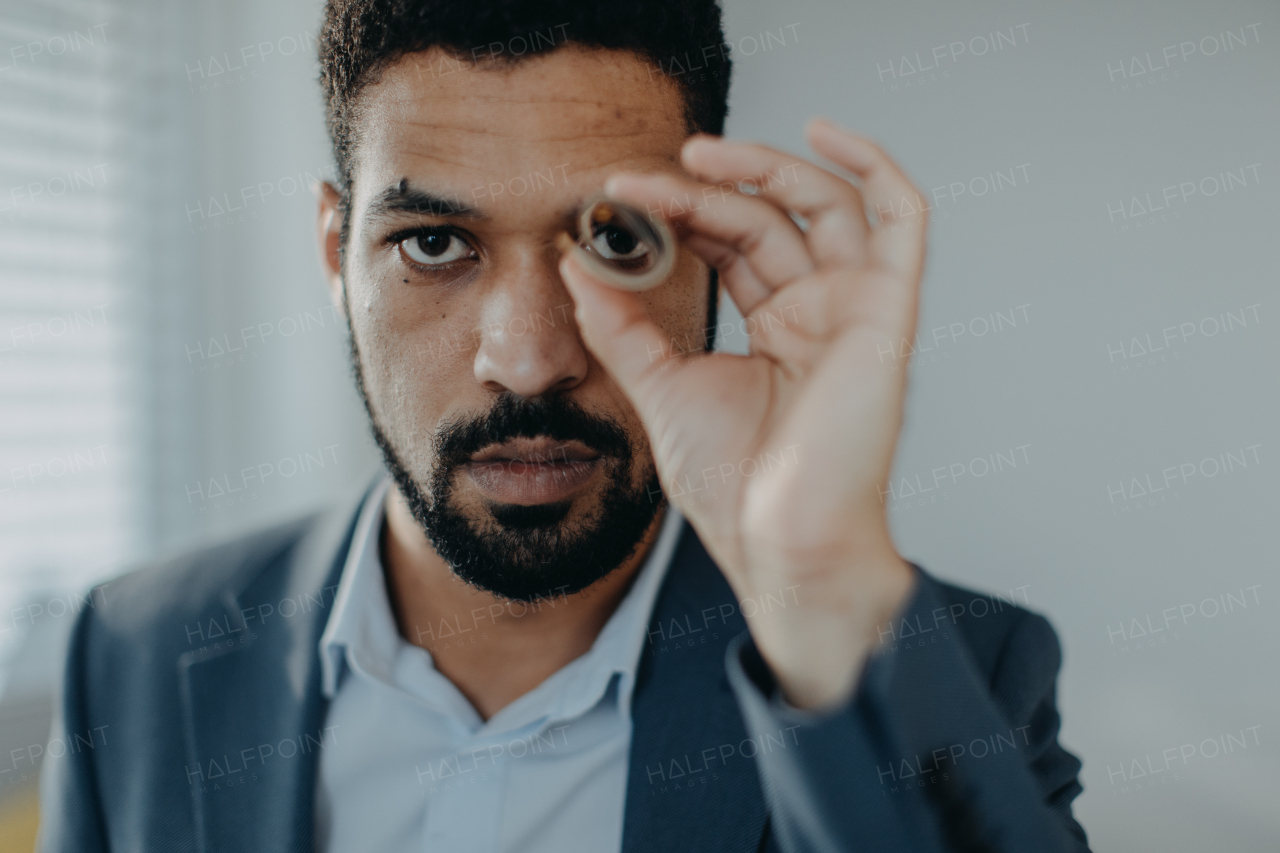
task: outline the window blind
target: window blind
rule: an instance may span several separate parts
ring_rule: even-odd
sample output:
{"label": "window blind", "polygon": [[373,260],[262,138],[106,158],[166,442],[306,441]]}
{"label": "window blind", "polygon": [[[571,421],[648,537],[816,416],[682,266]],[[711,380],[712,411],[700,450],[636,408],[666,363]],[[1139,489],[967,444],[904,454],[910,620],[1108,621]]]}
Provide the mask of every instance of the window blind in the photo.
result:
{"label": "window blind", "polygon": [[12,700],[12,692],[49,686],[15,683],[18,658],[53,658],[52,650],[31,649],[35,639],[64,634],[75,612],[87,604],[87,587],[143,553],[146,536],[146,447],[149,442],[146,292],[150,275],[145,212],[157,175],[145,162],[157,128],[145,85],[156,70],[154,52],[145,49],[147,4],[53,2],[10,6],[0,16],[0,700]]}

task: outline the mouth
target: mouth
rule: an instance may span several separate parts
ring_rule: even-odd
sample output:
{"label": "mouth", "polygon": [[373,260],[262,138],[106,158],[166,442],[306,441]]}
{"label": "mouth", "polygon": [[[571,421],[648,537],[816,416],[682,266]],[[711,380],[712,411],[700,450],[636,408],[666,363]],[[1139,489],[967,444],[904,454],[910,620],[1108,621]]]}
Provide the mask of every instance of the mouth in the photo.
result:
{"label": "mouth", "polygon": [[531,438],[520,437],[500,444],[488,446],[472,456],[462,468],[483,496],[496,503],[524,505],[534,505],[566,501],[583,488],[601,466],[604,458],[597,452],[579,441],[559,441],[545,437]]}

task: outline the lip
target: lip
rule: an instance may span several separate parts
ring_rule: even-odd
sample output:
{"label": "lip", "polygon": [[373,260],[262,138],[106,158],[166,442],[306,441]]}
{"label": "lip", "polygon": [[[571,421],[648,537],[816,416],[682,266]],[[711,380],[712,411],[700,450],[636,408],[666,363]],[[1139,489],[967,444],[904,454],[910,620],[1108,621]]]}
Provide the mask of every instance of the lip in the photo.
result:
{"label": "lip", "polygon": [[531,438],[519,437],[500,444],[491,445],[472,455],[470,462],[475,463],[501,462],[554,463],[585,461],[593,461],[601,455],[578,440],[559,441],[544,437]]}
{"label": "lip", "polygon": [[578,441],[563,442],[545,438],[517,438],[499,445],[492,445],[475,454],[463,467],[474,484],[484,497],[495,502],[522,505],[535,505],[568,500],[590,480],[602,463],[600,454]]}

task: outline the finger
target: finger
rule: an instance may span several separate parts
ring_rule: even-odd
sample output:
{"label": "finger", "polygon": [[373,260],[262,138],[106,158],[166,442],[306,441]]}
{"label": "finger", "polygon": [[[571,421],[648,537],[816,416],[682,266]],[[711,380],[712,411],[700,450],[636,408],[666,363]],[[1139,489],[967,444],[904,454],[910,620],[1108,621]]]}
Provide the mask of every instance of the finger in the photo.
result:
{"label": "finger", "polygon": [[688,141],[682,150],[682,162],[693,176],[708,183],[750,187],[755,194],[805,218],[808,222],[806,237],[814,258],[820,266],[828,264],[861,266],[865,262],[867,240],[871,229],[866,215],[862,193],[846,179],[788,153],[757,144],[732,142],[709,136],[699,136]]}
{"label": "finger", "polygon": [[[766,201],[741,194],[728,194],[685,177],[671,174],[645,175],[623,173],[612,176],[606,183],[606,192],[612,197],[668,219],[680,226],[684,231],[702,235],[730,247],[745,259],[759,283],[772,290],[812,271],[814,265],[801,231],[783,211]],[[749,293],[729,292],[747,312],[757,300]],[[733,285],[726,280],[726,289]]]}
{"label": "finger", "polygon": [[647,390],[655,377],[672,361],[681,358],[680,354],[667,347],[663,334],[649,318],[637,293],[617,289],[595,279],[577,259],[578,249],[571,249],[562,256],[559,266],[561,276],[575,304],[575,317],[585,343],[633,403],[642,420],[649,424],[647,405],[650,395]]}
{"label": "finger", "polygon": [[741,312],[743,304],[755,306],[775,291],[760,280],[744,257],[728,245],[698,234],[690,234],[684,240],[684,245],[711,267],[717,270],[720,281]]}
{"label": "finger", "polygon": [[824,119],[810,121],[807,130],[808,141],[820,155],[849,170],[861,179],[863,194],[870,207],[875,210],[880,221],[872,231],[868,245],[870,262],[898,274],[911,283],[918,282],[923,264],[928,209],[922,204],[903,205],[903,200],[920,199],[920,194],[894,161],[871,141],[842,129]]}
{"label": "finger", "polygon": [[[812,273],[776,290],[758,289],[762,296],[749,311],[744,311],[740,329],[747,336],[751,352],[766,356],[783,368],[789,376],[800,376],[809,370],[827,342],[851,321],[868,319],[860,276],[856,275],[851,279],[848,269],[833,267]],[[741,257],[728,247],[695,234],[684,243],[709,264],[732,272],[746,267]],[[739,288],[750,285],[739,282]],[[744,275],[753,275],[748,268]]]}
{"label": "finger", "polygon": [[798,378],[808,373],[826,350],[825,344],[839,332],[848,313],[850,300],[845,297],[845,289],[827,279],[848,277],[845,270],[834,268],[818,271],[786,288],[776,291],[743,319],[742,326],[750,340],[750,352],[761,354],[776,363],[789,377]]}

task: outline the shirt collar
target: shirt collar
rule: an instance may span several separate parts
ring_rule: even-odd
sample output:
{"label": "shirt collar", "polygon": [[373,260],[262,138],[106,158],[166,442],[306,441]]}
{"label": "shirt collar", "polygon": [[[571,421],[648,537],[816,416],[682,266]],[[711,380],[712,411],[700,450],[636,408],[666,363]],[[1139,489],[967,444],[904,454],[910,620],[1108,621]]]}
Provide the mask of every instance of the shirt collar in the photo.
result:
{"label": "shirt collar", "polygon": [[[629,719],[637,669],[647,639],[650,617],[678,541],[684,518],[669,504],[660,533],[627,595],[612,614],[589,651],[549,677],[547,681],[500,712],[490,723],[508,716],[507,711],[550,692],[554,697],[548,709],[549,719],[569,719],[584,713],[610,693],[610,686],[617,678],[617,706],[624,718]],[[323,693],[329,700],[336,696],[344,665],[350,657],[362,671],[387,683],[394,683],[397,652],[408,644],[398,633],[388,600],[378,547],[391,479],[387,476],[371,491],[361,509],[334,600],[334,606],[319,642]]]}
{"label": "shirt collar", "polygon": [[[363,661],[387,677],[399,641],[382,577],[378,545],[385,512],[385,502],[391,481],[389,476],[383,478],[370,492],[361,508],[335,596],[334,605],[319,643],[322,672],[322,690],[327,699],[335,697],[347,649],[359,655]],[[375,619],[381,612],[386,612],[386,620]]]}

